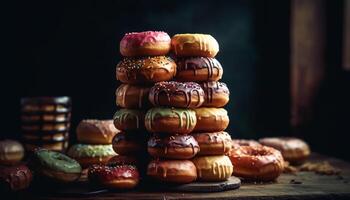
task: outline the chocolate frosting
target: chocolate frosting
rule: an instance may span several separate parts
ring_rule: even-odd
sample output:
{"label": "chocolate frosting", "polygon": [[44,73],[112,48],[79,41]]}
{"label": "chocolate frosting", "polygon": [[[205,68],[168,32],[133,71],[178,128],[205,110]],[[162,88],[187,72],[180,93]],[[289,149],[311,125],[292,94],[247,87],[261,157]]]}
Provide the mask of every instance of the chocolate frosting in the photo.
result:
{"label": "chocolate frosting", "polygon": [[162,148],[163,147],[187,147],[199,148],[199,146],[197,142],[192,135],[174,135],[161,138],[163,137],[155,136],[151,137],[148,141],[148,147]]}
{"label": "chocolate frosting", "polygon": [[[197,95],[198,99],[203,98],[204,98],[204,92],[203,90],[198,83],[192,82],[184,82],[168,81],[166,82],[159,82],[154,85],[151,89],[149,95],[149,100],[150,100],[152,104],[160,106],[169,106],[167,105],[160,105],[159,98],[160,95],[165,94],[168,98],[168,102],[170,106],[171,104],[171,97],[174,96],[183,95],[185,99],[185,105],[182,107],[190,107],[192,101],[191,97],[193,96],[191,95]],[[199,107],[203,102],[199,101],[195,107]]]}

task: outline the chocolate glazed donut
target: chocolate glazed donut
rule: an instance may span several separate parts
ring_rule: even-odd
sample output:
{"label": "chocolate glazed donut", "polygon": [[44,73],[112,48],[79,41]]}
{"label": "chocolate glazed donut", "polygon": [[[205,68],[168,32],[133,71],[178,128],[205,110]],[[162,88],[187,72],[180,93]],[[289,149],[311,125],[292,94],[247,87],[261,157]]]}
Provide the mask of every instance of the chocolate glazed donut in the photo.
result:
{"label": "chocolate glazed donut", "polygon": [[199,151],[199,146],[197,142],[192,135],[175,135],[174,136],[170,136],[164,137],[162,138],[158,136],[154,136],[149,139],[148,142],[148,151],[150,155],[156,158],[180,159],[189,159],[194,157]]}
{"label": "chocolate glazed donut", "polygon": [[166,82],[159,82],[154,85],[151,89],[149,95],[149,99],[151,103],[155,106],[168,106],[184,108],[196,108],[201,106],[204,101],[204,92],[200,85],[196,83],[192,82],[187,82],[183,83],[174,81],[170,81]]}
{"label": "chocolate glazed donut", "polygon": [[200,84],[205,94],[205,100],[202,106],[207,107],[222,107],[226,105],[229,101],[229,97],[230,93],[228,88],[226,84],[221,82],[218,82],[213,81],[209,82],[204,82]]}
{"label": "chocolate glazed donut", "polygon": [[221,79],[223,74],[223,69],[221,65],[218,60],[214,58],[204,57],[192,57],[188,58],[179,58],[177,61],[177,73],[175,77],[176,80],[185,82],[192,81],[198,82],[209,81],[217,81]]}

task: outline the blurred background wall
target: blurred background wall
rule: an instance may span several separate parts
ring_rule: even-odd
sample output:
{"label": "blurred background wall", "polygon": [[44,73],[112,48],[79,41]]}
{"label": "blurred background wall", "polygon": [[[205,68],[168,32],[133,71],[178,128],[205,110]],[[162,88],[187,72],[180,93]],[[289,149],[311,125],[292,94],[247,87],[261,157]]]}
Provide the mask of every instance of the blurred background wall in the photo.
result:
{"label": "blurred background wall", "polygon": [[343,27],[344,1],[319,1],[324,3],[324,20],[318,22],[324,24],[325,34],[325,52],[324,56],[325,74],[313,100],[313,114],[306,124],[296,128],[290,126],[291,112],[291,40],[291,1],[254,1],[250,0],[232,1],[217,0],[213,1],[194,0],[190,1],[153,1],[11,1],[1,4],[1,99],[1,138],[19,138],[20,134],[19,102],[21,97],[32,96],[55,96],[64,95],[71,96],[73,100],[73,119],[72,134],[80,119],[91,118],[110,119],[116,110],[114,92],[118,85],[115,79],[115,66],[121,58],[119,52],[119,41],[126,32],[150,30],[162,30],[168,32],[171,36],[177,33],[205,33],[213,35],[220,43],[220,51],[217,58],[224,67],[224,76],[222,81],[227,83],[231,92],[231,99],[227,108],[231,119],[229,131],[233,138],[257,138],[265,136],[289,136],[296,135],[306,139],[315,151],[348,159],[347,148],[350,131],[349,125],[350,121],[350,77],[349,72],[341,67],[343,36]]}

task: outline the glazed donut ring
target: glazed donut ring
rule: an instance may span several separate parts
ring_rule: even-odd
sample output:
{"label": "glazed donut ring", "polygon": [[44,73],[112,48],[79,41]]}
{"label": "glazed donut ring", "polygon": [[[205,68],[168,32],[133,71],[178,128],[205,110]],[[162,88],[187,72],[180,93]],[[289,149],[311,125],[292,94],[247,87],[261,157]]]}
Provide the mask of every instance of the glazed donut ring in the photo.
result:
{"label": "glazed donut ring", "polygon": [[228,153],[231,149],[231,137],[227,132],[223,131],[219,132],[201,133],[194,133],[192,134],[195,139],[198,143],[200,147],[200,151],[197,155],[222,155]]}
{"label": "glazed donut ring", "polygon": [[136,137],[140,135],[136,133],[129,133],[121,132],[114,137],[113,142],[113,148],[116,153],[120,155],[136,155],[145,151],[146,149],[145,145],[144,144],[146,143],[144,138]]}
{"label": "glazed donut ring", "polygon": [[149,101],[155,106],[165,106],[183,108],[193,108],[200,107],[204,101],[204,92],[200,85],[196,83],[192,82],[184,82],[184,83],[173,81],[169,81],[167,82],[159,82],[154,85],[151,89],[149,95]]}
{"label": "glazed donut ring", "polygon": [[266,181],[270,181],[275,179],[282,173],[284,166],[284,161],[282,156],[280,152],[273,148],[265,146],[241,146],[232,149],[229,154],[230,159],[235,168],[233,175],[249,180]]}
{"label": "glazed donut ring", "polygon": [[230,160],[227,156],[222,155],[218,155],[216,156],[200,156],[196,157],[192,160],[196,167],[198,176],[198,180],[203,181],[222,181],[226,180],[230,177],[231,177],[233,170],[233,166]]}
{"label": "glazed donut ring", "polygon": [[50,179],[61,182],[72,182],[77,180],[81,175],[82,169],[79,163],[75,160],[61,153],[44,149],[35,150],[32,162],[36,172],[37,173]]}
{"label": "glazed donut ring", "polygon": [[151,84],[157,82],[171,80],[175,76],[176,72],[176,64],[174,60],[169,57],[163,56],[155,56],[153,57],[144,57],[128,58],[124,58],[117,64],[116,71],[116,78],[123,83],[130,84]]}
{"label": "glazed donut ring", "polygon": [[199,146],[197,142],[192,135],[174,135],[173,136],[169,136],[163,137],[155,136],[151,137],[148,141],[148,153],[152,156],[156,158],[177,159],[189,159],[194,157],[199,151]]}
{"label": "glazed donut ring", "polygon": [[32,173],[29,168],[25,165],[7,166],[1,166],[0,164],[0,177],[1,189],[6,189],[4,190],[0,190],[6,194],[6,192],[11,191],[16,191],[24,189],[29,187],[32,180]]}
{"label": "glazed donut ring", "polygon": [[195,128],[194,128],[193,132],[217,132],[222,131],[226,129],[229,123],[229,118],[227,112],[224,108],[212,108],[203,107],[199,108],[195,109],[197,119],[197,123]]}
{"label": "glazed donut ring", "polygon": [[277,138],[263,138],[259,140],[260,143],[264,145],[272,147],[280,151],[281,151],[282,155],[284,159],[292,164],[300,164],[306,160],[309,157],[310,153],[310,149],[307,143],[302,140],[297,138],[284,137],[281,137]]}
{"label": "glazed donut ring", "polygon": [[126,33],[122,39],[120,43],[120,51],[123,56],[131,57],[140,56],[147,56],[166,55],[170,51],[171,45],[171,39],[167,33],[159,31],[147,31],[143,32],[138,32]]}
{"label": "glazed donut ring", "polygon": [[187,160],[154,160],[149,163],[149,164],[147,168],[147,175],[154,179],[159,181],[162,182],[172,183],[183,184],[192,182],[196,180],[197,176],[196,166],[191,161]]}
{"label": "glazed donut ring", "polygon": [[24,155],[24,148],[21,143],[18,142],[14,140],[10,140],[6,139],[0,141],[0,164],[5,165],[11,165],[17,163],[23,159]]}
{"label": "glazed donut ring", "polygon": [[77,140],[82,143],[95,144],[111,144],[113,137],[120,131],[115,128],[115,127],[113,123],[113,120],[96,120],[88,119],[86,120],[82,120],[78,125],[76,131],[77,136]]}
{"label": "glazed donut ring", "polygon": [[80,144],[75,144],[68,149],[67,155],[74,159],[78,161],[83,168],[86,168],[94,164],[106,164],[110,158],[111,158],[116,155],[116,154],[113,149],[111,144],[105,145],[100,145]]}
{"label": "glazed donut ring", "polygon": [[149,106],[150,104],[148,100],[148,98],[150,87],[138,85],[122,84],[117,88],[116,93],[116,105],[125,108],[144,108]]}
{"label": "glazed donut ring", "polygon": [[179,134],[189,134],[193,130],[195,126],[197,121],[195,112],[191,109],[175,108],[159,107],[156,107],[149,109],[145,116],[145,126],[148,132],[154,133]]}
{"label": "glazed donut ring", "polygon": [[189,58],[179,58],[176,60],[177,66],[177,73],[175,77],[176,80],[182,82],[187,82],[191,81],[196,82],[213,81],[217,81],[221,79],[223,74],[223,69],[219,61],[214,58],[204,57],[191,57]]}
{"label": "glazed donut ring", "polygon": [[89,168],[88,173],[88,177],[89,181],[93,183],[97,183],[108,188],[115,189],[129,189],[133,188],[137,186],[139,182],[139,173],[136,167],[131,165],[116,165],[111,164],[107,165],[94,165]]}
{"label": "glazed donut ring", "polygon": [[135,109],[119,109],[115,114],[113,118],[114,120],[114,124],[117,129],[124,131],[130,131],[145,130],[144,121],[145,115],[144,111]]}
{"label": "glazed donut ring", "polygon": [[226,105],[229,101],[229,97],[230,93],[228,88],[226,84],[221,82],[217,82],[211,81],[213,82],[204,82],[200,84],[205,94],[205,100],[203,104],[201,105],[204,107],[222,107]]}
{"label": "glazed donut ring", "polygon": [[232,139],[231,145],[232,143],[232,148],[236,148],[242,146],[260,146],[262,145],[258,142],[254,140],[240,139]]}
{"label": "glazed donut ring", "polygon": [[210,35],[206,34],[177,34],[172,37],[171,42],[171,48],[174,54],[178,57],[200,56],[205,57],[215,57],[216,55],[219,51],[219,45],[215,38]]}

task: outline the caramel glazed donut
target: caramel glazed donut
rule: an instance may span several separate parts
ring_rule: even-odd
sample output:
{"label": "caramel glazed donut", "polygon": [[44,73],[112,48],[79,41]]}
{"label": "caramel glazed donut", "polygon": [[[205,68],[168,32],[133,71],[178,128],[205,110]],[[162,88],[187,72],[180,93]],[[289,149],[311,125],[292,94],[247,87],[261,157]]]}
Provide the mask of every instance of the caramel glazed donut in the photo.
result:
{"label": "caramel glazed donut", "polygon": [[197,171],[198,179],[201,181],[222,181],[226,180],[231,177],[233,170],[233,166],[230,160],[227,156],[221,155],[218,155],[214,156],[200,156],[196,157],[192,160],[196,167]]}
{"label": "caramel glazed donut", "polygon": [[150,87],[137,85],[123,84],[122,84],[117,88],[116,93],[116,105],[125,108],[144,108],[149,106],[150,104],[148,100],[148,98]]}
{"label": "caramel glazed donut", "polygon": [[174,81],[169,81],[167,82],[159,82],[154,85],[151,89],[149,95],[149,101],[155,106],[166,106],[184,108],[196,108],[201,106],[204,101],[204,92],[200,85],[196,83],[192,82],[186,82],[182,83]]}
{"label": "caramel glazed donut", "polygon": [[310,149],[307,143],[300,139],[296,138],[282,137],[278,137],[280,138],[263,138],[259,140],[260,143],[264,145],[272,147],[280,151],[281,151],[282,155],[284,159],[292,164],[300,164],[306,160],[309,157],[310,153]]}
{"label": "caramel glazed donut", "polygon": [[161,56],[155,56],[153,57],[146,57],[128,58],[124,58],[117,64],[116,71],[116,78],[123,83],[130,84],[151,84],[157,82],[171,80],[175,76],[176,72],[176,64],[174,60],[169,57]]}
{"label": "caramel glazed donut", "polygon": [[78,124],[76,132],[77,134],[77,140],[82,143],[97,144],[111,144],[113,138],[119,131],[114,127],[113,120],[95,120],[89,119],[87,120],[83,120]]}
{"label": "caramel glazed donut", "polygon": [[145,119],[145,125],[147,130],[151,133],[180,134],[189,134],[195,127],[197,122],[196,117],[195,111],[190,109],[176,108],[158,107],[154,107],[149,110],[146,114]]}
{"label": "caramel glazed donut", "polygon": [[171,48],[174,54],[178,57],[200,56],[205,57],[215,57],[215,56],[219,51],[219,45],[215,38],[210,35],[204,34],[177,34],[171,38]]}
{"label": "caramel glazed donut", "polygon": [[195,139],[198,143],[200,147],[200,152],[197,154],[202,155],[221,155],[226,154],[230,151],[232,146],[231,141],[231,136],[226,132],[224,131],[220,131],[222,132],[199,133],[194,133],[192,134]]}
{"label": "caramel glazed donut", "polygon": [[147,31],[143,32],[137,32],[129,33],[125,34],[120,43],[120,51],[123,56],[132,57],[148,55],[150,56],[165,55],[170,51],[171,45],[171,39],[167,33],[159,31]]}
{"label": "caramel glazed donut", "polygon": [[282,173],[284,166],[284,161],[280,151],[273,148],[260,145],[262,146],[238,146],[232,149],[229,154],[230,159],[235,168],[233,175],[249,180],[266,181],[271,181],[275,179]]}
{"label": "caramel glazed donut", "polygon": [[175,77],[176,80],[182,82],[195,81],[193,82],[215,81],[217,81],[221,79],[223,74],[223,69],[219,61],[214,58],[204,57],[192,57],[188,58],[179,58],[176,60],[177,66],[177,73]]}
{"label": "caramel glazed donut", "polygon": [[197,178],[197,172],[196,167],[191,160],[154,160],[149,163],[149,164],[147,168],[147,175],[152,178],[158,181],[163,182],[182,184],[189,183],[195,181]]}
{"label": "caramel glazed donut", "polygon": [[226,129],[229,123],[229,118],[227,112],[224,108],[212,108],[203,107],[199,108],[195,109],[197,119],[197,123],[195,128],[194,128],[193,132],[215,132],[222,131]]}

